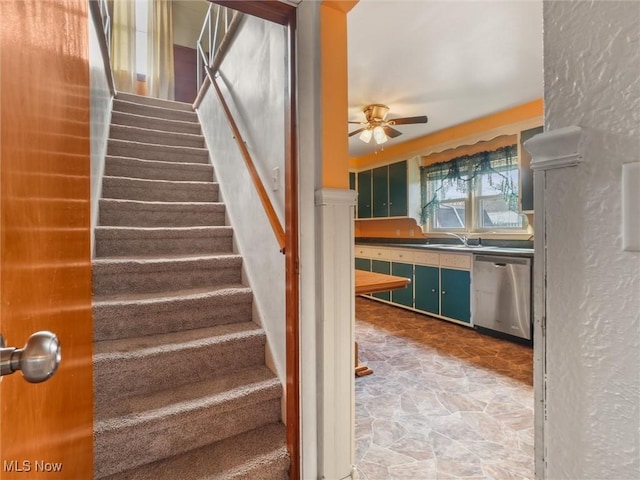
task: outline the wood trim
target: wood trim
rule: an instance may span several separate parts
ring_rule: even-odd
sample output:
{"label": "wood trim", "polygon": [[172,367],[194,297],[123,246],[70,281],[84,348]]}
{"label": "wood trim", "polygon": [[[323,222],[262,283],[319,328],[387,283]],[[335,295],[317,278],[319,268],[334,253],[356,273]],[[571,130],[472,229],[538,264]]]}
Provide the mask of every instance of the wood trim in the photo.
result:
{"label": "wood trim", "polygon": [[291,459],[289,478],[293,480],[299,480],[301,474],[300,433],[300,356],[299,347],[300,341],[299,318],[300,295],[299,270],[299,238],[298,171],[297,114],[296,93],[297,89],[296,80],[296,10],[291,7],[287,30],[289,69],[289,88],[285,110],[285,196],[286,256],[285,260],[286,270],[286,404],[287,444]]}
{"label": "wood trim", "polygon": [[243,158],[259,197],[275,236],[282,252],[285,253],[285,232],[279,220],[262,181],[259,175],[241,134],[218,85],[213,76],[211,69],[205,65],[205,70],[221,104],[228,122],[233,132],[234,138],[240,149]]}

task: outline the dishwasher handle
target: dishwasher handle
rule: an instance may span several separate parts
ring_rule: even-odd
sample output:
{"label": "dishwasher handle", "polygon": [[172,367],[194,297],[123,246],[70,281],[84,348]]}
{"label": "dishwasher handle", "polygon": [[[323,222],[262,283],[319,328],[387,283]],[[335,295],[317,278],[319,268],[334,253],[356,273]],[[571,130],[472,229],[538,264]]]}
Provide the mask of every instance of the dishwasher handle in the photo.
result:
{"label": "dishwasher handle", "polygon": [[508,265],[521,265],[526,266],[530,265],[530,258],[514,257],[510,257],[491,255],[474,255],[474,262],[480,262],[493,263],[497,267],[505,267]]}

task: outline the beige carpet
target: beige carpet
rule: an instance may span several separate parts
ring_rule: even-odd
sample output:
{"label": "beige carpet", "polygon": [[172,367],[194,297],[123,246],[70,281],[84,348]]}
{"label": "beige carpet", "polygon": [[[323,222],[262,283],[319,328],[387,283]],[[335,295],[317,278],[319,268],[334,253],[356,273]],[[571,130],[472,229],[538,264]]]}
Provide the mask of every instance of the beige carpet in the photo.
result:
{"label": "beige carpet", "polygon": [[189,105],[122,94],[115,100],[102,188],[93,269],[94,309],[94,477],[104,479],[285,479],[289,466],[284,427],[280,419],[282,387],[275,375],[264,365],[266,334],[252,319],[253,296],[250,287],[242,284],[242,257],[233,252],[233,228],[225,224],[225,215],[197,117]]}

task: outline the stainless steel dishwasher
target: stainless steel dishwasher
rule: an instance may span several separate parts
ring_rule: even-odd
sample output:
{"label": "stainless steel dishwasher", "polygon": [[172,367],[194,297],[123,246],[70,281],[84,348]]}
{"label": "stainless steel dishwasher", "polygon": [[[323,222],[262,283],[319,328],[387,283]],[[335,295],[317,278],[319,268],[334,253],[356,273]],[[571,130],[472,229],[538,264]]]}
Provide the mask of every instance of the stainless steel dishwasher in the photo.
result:
{"label": "stainless steel dishwasher", "polygon": [[531,258],[476,254],[474,258],[473,271],[473,306],[472,313],[474,326],[485,328],[522,338],[531,341]]}

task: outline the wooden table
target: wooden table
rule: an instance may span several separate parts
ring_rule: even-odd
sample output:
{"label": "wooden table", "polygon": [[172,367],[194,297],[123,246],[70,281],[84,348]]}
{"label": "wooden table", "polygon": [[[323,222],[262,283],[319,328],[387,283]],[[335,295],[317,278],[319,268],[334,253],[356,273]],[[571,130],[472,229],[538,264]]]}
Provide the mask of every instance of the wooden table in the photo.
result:
{"label": "wooden table", "polygon": [[[355,270],[355,295],[375,293],[388,291],[396,289],[404,288],[410,283],[410,279],[402,277],[361,270]],[[358,345],[356,341],[355,346],[355,374],[358,376],[366,376],[374,372],[365,365],[359,363],[358,354]]]}

